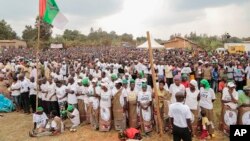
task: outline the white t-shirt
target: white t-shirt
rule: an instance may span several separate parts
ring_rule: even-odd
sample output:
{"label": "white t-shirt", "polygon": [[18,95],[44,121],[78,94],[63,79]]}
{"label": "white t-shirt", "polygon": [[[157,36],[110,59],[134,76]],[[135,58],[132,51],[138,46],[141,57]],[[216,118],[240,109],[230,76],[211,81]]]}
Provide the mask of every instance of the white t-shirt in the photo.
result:
{"label": "white t-shirt", "polygon": [[158,73],[158,75],[164,75],[164,65],[157,65]]}
{"label": "white t-shirt", "polygon": [[111,81],[110,81],[109,85],[109,89],[112,91],[113,89],[117,89],[115,87],[115,83]]}
{"label": "white t-shirt", "polygon": [[48,118],[44,112],[40,115],[36,114],[33,114],[33,123],[37,123],[35,124],[37,125],[36,128],[45,127],[46,125],[46,121]]}
{"label": "white t-shirt", "polygon": [[73,111],[71,114],[71,115],[75,115],[73,116],[75,117],[70,119],[73,124],[74,127],[79,125],[80,123],[80,119],[79,112],[75,107]]}
{"label": "white t-shirt", "polygon": [[181,91],[184,92],[185,92],[185,86],[181,84],[178,86],[174,83],[170,85],[169,91],[171,95],[171,103],[175,103],[176,101],[175,95],[176,93]]}
{"label": "white t-shirt", "polygon": [[77,97],[76,96],[77,86],[74,82],[74,84],[68,84],[67,89],[72,90],[70,91],[74,91],[74,93],[68,93],[68,103],[71,104],[77,104]]}
{"label": "white t-shirt", "polygon": [[151,93],[148,91],[145,92],[141,91],[138,93],[138,101],[141,103],[146,103],[152,101],[152,93]]}
{"label": "white t-shirt", "polygon": [[94,70],[92,75],[93,75],[94,78],[100,78],[101,76],[101,71],[99,70],[98,72]]}
{"label": "white t-shirt", "polygon": [[108,108],[111,107],[111,101],[112,95],[111,91],[107,90],[109,91],[105,92],[102,90],[101,89],[100,98],[101,96],[100,101],[100,107],[104,107]]}
{"label": "white t-shirt", "polygon": [[209,88],[209,90],[205,90],[202,86],[200,89],[200,106],[207,109],[211,109],[209,110],[213,109],[213,104],[212,100],[214,99],[214,100],[216,99],[215,94],[213,89]]}
{"label": "white t-shirt", "polygon": [[30,91],[28,90],[29,80],[26,78],[24,78],[24,80],[20,82],[21,86],[20,92],[23,93]]}
{"label": "white t-shirt", "polygon": [[41,85],[42,96],[42,100],[48,101],[49,98],[47,94],[47,97],[45,97],[47,92],[48,92],[48,82],[46,83]]}
{"label": "white t-shirt", "polygon": [[79,96],[77,96],[77,99],[79,99],[83,100],[83,93],[84,87],[82,86],[77,85],[76,88],[76,93],[78,94],[82,94]]}
{"label": "white t-shirt", "polygon": [[[222,96],[222,100],[228,101],[232,101],[232,99],[229,93],[229,91],[228,87],[226,87],[223,89]],[[236,109],[238,105],[236,104],[238,103],[230,102],[228,103],[223,103],[233,109]],[[234,99],[238,100],[238,93],[235,89],[232,94],[232,95],[234,98]]]}
{"label": "white t-shirt", "polygon": [[190,74],[192,72],[190,68],[191,67],[183,67],[181,71],[181,73]]}
{"label": "white t-shirt", "polygon": [[186,95],[185,104],[192,110],[197,110],[198,106],[198,103],[197,98],[199,94],[199,90],[195,90],[194,92],[191,92],[190,88],[186,88]]}
{"label": "white t-shirt", "polygon": [[64,85],[63,85],[59,88],[60,87],[56,87],[56,95],[58,99],[58,102],[62,102],[67,101],[67,97],[66,97],[62,99],[59,99],[65,96],[66,95],[66,91],[65,91],[67,87]]}
{"label": "white t-shirt", "polygon": [[[21,87],[20,81],[15,82],[17,83],[12,83],[11,88],[12,89],[20,89]],[[20,90],[12,90],[11,93],[12,96],[19,96],[20,94]]]}
{"label": "white t-shirt", "polygon": [[[48,96],[47,95],[49,101],[57,101],[57,98],[55,94],[56,84],[55,83],[49,84],[47,85]],[[49,100],[49,98],[51,97],[51,100]],[[52,96],[53,94],[54,96]],[[52,96],[52,97],[51,96]]]}
{"label": "white t-shirt", "polygon": [[54,74],[54,79],[56,79],[60,81],[64,80],[64,79],[62,74]]}
{"label": "white t-shirt", "polygon": [[141,91],[142,87],[142,85],[143,79],[136,79],[135,82],[135,88],[137,91]]}
{"label": "white t-shirt", "polygon": [[37,86],[36,82],[29,82],[30,93],[28,94],[32,95],[36,95],[37,94],[36,87]]}
{"label": "white t-shirt", "polygon": [[60,70],[60,74],[62,75],[66,75],[67,71],[67,65],[66,64],[62,65],[62,66]]}
{"label": "white t-shirt", "polygon": [[245,70],[245,73],[247,73],[247,79],[250,79],[250,66],[247,66]]}
{"label": "white t-shirt", "polygon": [[191,120],[192,116],[191,112],[188,106],[183,104],[179,102],[178,102],[171,104],[169,107],[169,116],[174,119],[174,125],[181,128],[185,128],[188,127],[187,122],[186,120],[189,119]]}

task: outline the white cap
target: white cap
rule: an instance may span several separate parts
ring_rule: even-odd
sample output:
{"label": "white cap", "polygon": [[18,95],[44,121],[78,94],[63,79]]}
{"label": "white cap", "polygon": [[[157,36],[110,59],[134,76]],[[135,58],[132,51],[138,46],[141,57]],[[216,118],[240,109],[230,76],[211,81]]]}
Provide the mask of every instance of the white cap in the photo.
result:
{"label": "white cap", "polygon": [[129,73],[125,73],[125,75],[129,76]]}
{"label": "white cap", "polygon": [[119,79],[115,81],[115,84],[120,83],[122,83],[122,81],[123,80]]}
{"label": "white cap", "polygon": [[77,83],[81,83],[82,81],[82,79],[78,79],[77,82]]}
{"label": "white cap", "polygon": [[203,62],[204,61],[200,60],[198,62],[203,64]]}
{"label": "white cap", "polygon": [[235,87],[235,86],[234,82],[228,82],[227,86],[231,88],[234,87]]}
{"label": "white cap", "polygon": [[144,77],[142,80],[143,83],[146,83],[147,81],[146,77],[145,79]]}
{"label": "white cap", "polygon": [[95,83],[98,82],[97,78],[93,78],[92,81],[93,82]]}
{"label": "white cap", "polygon": [[105,88],[108,88],[108,83],[103,83],[102,81],[101,86],[107,87]]}

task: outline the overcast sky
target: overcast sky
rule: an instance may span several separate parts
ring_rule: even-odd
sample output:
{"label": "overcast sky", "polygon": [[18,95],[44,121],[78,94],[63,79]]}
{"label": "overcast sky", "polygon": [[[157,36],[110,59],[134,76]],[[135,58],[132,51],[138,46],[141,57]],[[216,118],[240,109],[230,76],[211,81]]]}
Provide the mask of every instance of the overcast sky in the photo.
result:
{"label": "overcast sky", "polygon": [[[101,27],[103,30],[110,31],[114,30],[119,34],[125,33],[130,33],[134,35],[134,37],[141,36],[145,36],[146,31],[150,31],[155,38],[168,39],[171,34],[178,33],[184,35],[192,31],[198,33],[205,33],[209,35],[220,35],[226,32],[230,33],[233,36],[246,37],[250,37],[250,0],[56,0],[62,13],[68,18],[69,22],[64,28],[80,30],[83,34],[88,34],[91,27],[97,28]],[[25,25],[34,25],[35,18],[38,13],[38,0],[0,0],[0,17],[6,20],[17,33],[21,36]],[[62,34],[64,30],[54,29],[53,28],[54,34]]]}

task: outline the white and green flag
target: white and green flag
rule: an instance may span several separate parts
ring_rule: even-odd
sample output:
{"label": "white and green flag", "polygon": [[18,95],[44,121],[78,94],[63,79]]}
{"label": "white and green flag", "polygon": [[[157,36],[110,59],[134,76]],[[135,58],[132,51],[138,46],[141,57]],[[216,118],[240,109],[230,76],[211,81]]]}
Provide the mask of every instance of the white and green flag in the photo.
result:
{"label": "white and green flag", "polygon": [[43,16],[43,20],[48,23],[60,29],[63,29],[66,24],[68,23],[68,19],[60,12],[59,8],[56,3],[55,0],[46,0],[45,12]]}

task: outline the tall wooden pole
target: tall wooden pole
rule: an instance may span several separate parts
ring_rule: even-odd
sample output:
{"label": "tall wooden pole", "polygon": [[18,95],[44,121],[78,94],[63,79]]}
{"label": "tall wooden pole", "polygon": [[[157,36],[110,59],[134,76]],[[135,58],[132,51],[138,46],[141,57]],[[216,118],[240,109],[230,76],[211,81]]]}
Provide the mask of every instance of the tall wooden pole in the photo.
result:
{"label": "tall wooden pole", "polygon": [[148,48],[149,46],[148,52],[149,50],[149,59],[151,68],[152,76],[154,91],[155,95],[156,107],[155,106],[157,113],[157,119],[159,124],[160,136],[161,138],[163,135],[163,128],[162,123],[160,110],[159,103],[158,93],[156,84],[156,80],[155,76],[156,78],[155,72],[153,60],[153,56],[151,44],[150,34],[151,33],[147,32]]}
{"label": "tall wooden pole", "polygon": [[38,74],[39,70],[38,72],[39,66],[39,57],[38,57],[40,45],[40,28],[41,24],[40,26],[41,22],[41,18],[39,13],[38,25],[37,23],[38,29],[37,41],[36,54],[36,72],[37,70],[36,75],[36,110],[38,106],[38,91],[39,87],[38,82]]}

